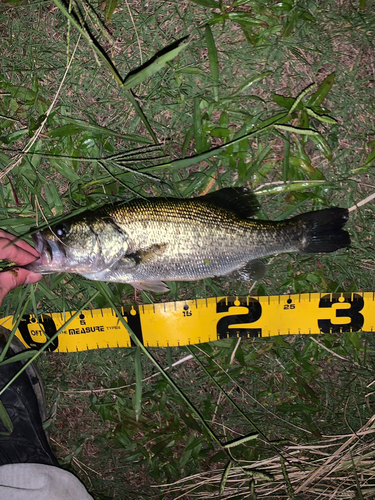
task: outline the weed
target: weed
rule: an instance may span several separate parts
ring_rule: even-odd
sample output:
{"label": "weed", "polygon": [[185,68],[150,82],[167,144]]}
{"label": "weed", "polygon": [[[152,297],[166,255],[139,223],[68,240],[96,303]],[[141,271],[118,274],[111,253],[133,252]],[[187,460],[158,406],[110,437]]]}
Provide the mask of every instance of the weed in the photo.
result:
{"label": "weed", "polygon": [[[352,249],[332,255],[280,256],[269,260],[265,279],[252,285],[221,278],[192,283],[172,283],[168,296],[141,293],[142,302],[225,295],[269,294],[374,290],[373,223],[374,104],[373,95],[374,47],[374,16],[369,2],[253,1],[129,2],[111,1],[93,2],[56,0],[50,3],[4,2],[1,8],[0,127],[0,204],[2,229],[24,236],[33,226],[62,219],[65,214],[139,196],[194,196],[226,186],[250,185],[259,198],[262,218],[279,220],[307,210],[336,205],[351,207]],[[306,338],[265,339],[243,342],[233,339],[192,347],[189,360],[172,368],[173,362],[187,354],[183,348],[151,351],[158,364],[166,368],[180,392],[174,390],[138,348],[40,357],[54,414],[47,424],[63,466],[73,467],[97,498],[177,498],[184,492],[189,497],[260,498],[271,493],[281,498],[334,493],[370,498],[373,493],[372,406],[373,341],[370,334],[353,332],[349,335],[326,335],[318,340]],[[75,275],[52,275],[36,286],[15,290],[3,300],[3,316],[79,310],[90,300],[90,307],[120,306],[133,301],[131,285],[119,284],[104,287]],[[155,492],[150,486],[175,481],[175,486]]]}

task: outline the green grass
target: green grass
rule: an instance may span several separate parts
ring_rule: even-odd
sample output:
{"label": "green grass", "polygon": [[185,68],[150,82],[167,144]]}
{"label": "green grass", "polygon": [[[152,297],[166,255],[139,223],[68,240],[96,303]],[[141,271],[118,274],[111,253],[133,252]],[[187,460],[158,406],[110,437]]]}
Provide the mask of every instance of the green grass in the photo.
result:
{"label": "green grass", "polygon": [[[213,0],[182,2],[74,2],[70,5],[56,2],[7,2],[0,7],[1,56],[0,61],[0,194],[1,228],[21,236],[35,225],[60,218],[66,213],[139,196],[194,196],[220,187],[249,185],[260,196],[261,218],[277,219],[328,206],[352,207],[374,192],[374,23],[372,2],[253,1],[222,4]],[[66,468],[73,468],[96,498],[177,498],[188,484],[197,486],[187,497],[218,497],[221,488],[225,498],[261,498],[278,486],[277,498],[299,498],[308,491],[311,498],[340,486],[337,496],[348,490],[352,498],[370,498],[373,494],[372,433],[365,434],[341,455],[333,455],[347,438],[328,443],[328,437],[357,433],[373,415],[372,376],[374,369],[374,342],[370,334],[358,333],[347,335],[327,335],[318,339],[300,338],[261,339],[237,344],[232,340],[192,348],[194,358],[169,371],[181,394],[156,373],[151,361],[135,349],[41,356],[41,364],[53,413],[47,424],[58,456]],[[374,290],[373,223],[373,200],[350,212],[351,249],[328,256],[284,255],[268,260],[266,277],[250,290],[254,295]],[[135,302],[131,285],[112,285],[106,297],[98,284],[73,275],[52,275],[30,290],[14,290],[3,302],[2,315],[20,314],[28,296],[26,311],[42,313],[80,309],[91,297],[94,308]],[[169,295],[143,293],[136,299],[145,302],[248,293],[252,284],[220,278],[193,283],[172,283]],[[296,491],[308,474],[331,456],[337,469],[328,469],[306,490]],[[151,351],[164,368],[188,354],[184,349],[155,350]],[[254,434],[258,437],[226,449],[220,444]],[[153,486],[183,480],[168,492]],[[290,460],[297,448],[299,461]]]}

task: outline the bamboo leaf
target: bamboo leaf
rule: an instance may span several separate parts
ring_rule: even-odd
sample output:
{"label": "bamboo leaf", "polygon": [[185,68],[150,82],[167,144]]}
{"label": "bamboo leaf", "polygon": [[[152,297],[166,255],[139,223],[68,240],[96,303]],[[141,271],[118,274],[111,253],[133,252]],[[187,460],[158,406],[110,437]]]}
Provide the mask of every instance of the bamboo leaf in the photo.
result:
{"label": "bamboo leaf", "polygon": [[160,53],[162,55],[156,55],[141,68],[137,70],[127,77],[126,77],[123,85],[124,89],[128,90],[137,85],[138,85],[148,78],[152,76],[163,68],[165,64],[175,58],[184,48],[188,46],[188,43],[184,43],[176,47],[176,43],[172,45],[174,48],[170,50],[163,49]]}
{"label": "bamboo leaf", "polygon": [[229,124],[229,115],[227,111],[223,111],[220,116],[220,127],[227,128],[228,128]]}
{"label": "bamboo leaf", "polygon": [[[71,123],[73,127],[77,128],[77,131],[72,130],[68,135],[80,132],[84,130],[97,135],[102,135],[113,136],[127,140],[142,143],[151,144],[154,142],[149,139],[144,137],[137,134],[125,134],[119,133],[108,128],[100,126],[96,124],[89,123],[82,120],[75,119],[70,117],[64,116],[63,119]],[[68,127],[68,125],[65,125],[49,132],[49,136],[54,137],[61,135],[60,130],[69,130],[68,128],[64,129],[64,127]]]}
{"label": "bamboo leaf", "polygon": [[36,92],[33,90],[20,86],[16,86],[10,83],[5,83],[4,86],[5,90],[11,94],[15,99],[34,102],[36,97]]}
{"label": "bamboo leaf", "polygon": [[234,22],[236,22],[245,26],[252,26],[250,27],[259,26],[264,26],[265,22],[260,19],[258,19],[254,18],[252,13],[250,12],[234,12],[234,11],[223,15],[223,17],[230,20]]}
{"label": "bamboo leaf", "polygon": [[295,127],[284,125],[278,125],[278,124],[273,126],[277,129],[302,135],[313,136],[320,136],[319,132],[315,131],[311,129],[307,129]]}
{"label": "bamboo leaf", "polygon": [[222,127],[216,127],[210,131],[210,135],[213,137],[229,137],[231,134],[232,133],[230,129]]}
{"label": "bamboo leaf", "polygon": [[[286,97],[276,94],[272,94],[272,98],[278,105],[283,107],[289,110],[291,109],[295,101],[295,99],[291,97]],[[302,106],[300,103],[300,107],[299,105],[298,109],[302,108]]]}
{"label": "bamboo leaf", "polygon": [[301,92],[297,98],[296,98],[294,103],[290,109],[290,114],[295,110],[296,110],[304,96],[308,93],[309,93],[313,85],[309,85],[305,90]]}
{"label": "bamboo leaf", "polygon": [[238,162],[237,166],[238,174],[240,179],[243,180],[246,178],[247,169],[247,165],[242,158]]}
{"label": "bamboo leaf", "polygon": [[249,88],[254,84],[272,74],[272,72],[271,71],[267,71],[253,77],[239,87],[235,92],[231,94],[231,97],[234,97],[240,94]]}
{"label": "bamboo leaf", "polygon": [[293,10],[286,18],[286,22],[281,36],[284,38],[288,37],[291,33],[295,27],[300,16],[298,10]]}
{"label": "bamboo leaf", "polygon": [[7,136],[5,141],[3,137],[2,140],[7,143],[13,142],[22,139],[26,134],[27,136],[29,132],[28,128],[26,128],[24,129],[18,130]]}
{"label": "bamboo leaf", "polygon": [[311,162],[303,158],[290,156],[289,158],[289,162],[292,166],[296,168],[300,168],[305,171],[310,173],[316,171],[315,167],[311,164]]}
{"label": "bamboo leaf", "polygon": [[82,132],[82,129],[72,124],[68,124],[51,130],[48,132],[48,136],[52,138],[57,137],[69,137],[78,133]]}
{"label": "bamboo leaf", "polygon": [[50,160],[50,163],[56,170],[58,172],[66,178],[71,182],[73,182],[77,180],[80,180],[80,176],[75,172],[74,171],[63,158],[58,159],[56,158]]}
{"label": "bamboo leaf", "polygon": [[180,68],[175,70],[175,73],[178,74],[184,74],[201,75],[205,75],[206,73],[202,69],[194,67],[183,67],[185,68]]}
{"label": "bamboo leaf", "polygon": [[332,151],[328,143],[321,134],[317,133],[317,134],[311,136],[310,138],[327,159],[330,160],[332,159]]}
{"label": "bamboo leaf", "polygon": [[[365,161],[365,166],[371,166],[375,160],[375,146],[374,149],[370,152]],[[370,142],[369,146],[371,144]],[[374,142],[373,140],[372,142]]]}
{"label": "bamboo leaf", "polygon": [[309,98],[307,102],[307,106],[319,106],[323,101],[326,97],[330,91],[334,83],[335,76],[334,72],[325,78],[318,88],[318,90]]}
{"label": "bamboo leaf", "polygon": [[314,112],[311,108],[307,107],[306,110],[307,114],[311,116],[324,123],[333,124],[337,124],[338,122],[334,119],[326,115],[321,115]]}

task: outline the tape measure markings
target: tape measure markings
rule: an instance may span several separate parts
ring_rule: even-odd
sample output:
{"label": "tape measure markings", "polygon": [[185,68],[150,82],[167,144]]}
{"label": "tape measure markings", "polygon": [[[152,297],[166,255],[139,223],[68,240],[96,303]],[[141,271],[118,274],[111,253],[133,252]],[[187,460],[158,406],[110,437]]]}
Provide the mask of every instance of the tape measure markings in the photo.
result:
{"label": "tape measure markings", "polygon": [[[375,292],[346,292],[344,293],[315,293],[258,297],[249,296],[245,297],[228,296],[151,304],[125,306],[121,308],[121,313],[133,331],[145,346],[154,347],[177,346],[208,342],[230,337],[261,337],[296,334],[342,333],[350,331],[373,331],[375,320]],[[49,348],[58,352],[71,352],[91,349],[113,347],[129,347],[133,345],[129,335],[112,309],[84,310],[64,331]],[[16,333],[26,347],[38,348],[46,342],[45,332],[50,338],[75,312],[42,314],[38,323],[34,315],[26,315],[22,318]],[[9,316],[0,323],[5,327],[11,329],[15,318]]]}

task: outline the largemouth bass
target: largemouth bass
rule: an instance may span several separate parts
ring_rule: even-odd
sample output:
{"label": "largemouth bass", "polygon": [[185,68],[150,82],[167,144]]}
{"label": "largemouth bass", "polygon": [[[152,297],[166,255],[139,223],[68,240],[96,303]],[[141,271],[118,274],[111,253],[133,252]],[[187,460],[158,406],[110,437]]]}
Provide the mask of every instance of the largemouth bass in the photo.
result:
{"label": "largemouth bass", "polygon": [[201,197],[189,199],[159,198],[138,199],[127,203],[104,207],[75,216],[33,235],[35,247],[40,254],[40,258],[26,267],[30,270],[46,274],[54,272],[74,272],[92,280],[128,283],[136,288],[161,292],[169,290],[163,281],[189,281],[218,276],[224,276],[243,268],[252,260],[287,252],[312,253],[328,253],[350,245],[350,236],[343,228],[348,218],[348,209],[332,208],[307,213],[282,221],[269,221],[249,219],[254,210],[251,193],[245,188],[234,190],[229,188]]}

